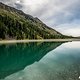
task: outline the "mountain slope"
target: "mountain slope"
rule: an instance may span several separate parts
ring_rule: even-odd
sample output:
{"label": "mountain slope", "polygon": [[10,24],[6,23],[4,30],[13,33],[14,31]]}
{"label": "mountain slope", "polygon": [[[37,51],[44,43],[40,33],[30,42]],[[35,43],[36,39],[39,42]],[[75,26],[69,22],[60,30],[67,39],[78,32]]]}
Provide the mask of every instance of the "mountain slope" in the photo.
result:
{"label": "mountain slope", "polygon": [[35,18],[30,15],[26,14],[23,12],[12,7],[6,5],[2,3],[0,3],[0,39],[48,39],[52,38],[50,39],[55,38],[63,38],[64,36],[55,30],[51,28],[50,28],[37,18]]}

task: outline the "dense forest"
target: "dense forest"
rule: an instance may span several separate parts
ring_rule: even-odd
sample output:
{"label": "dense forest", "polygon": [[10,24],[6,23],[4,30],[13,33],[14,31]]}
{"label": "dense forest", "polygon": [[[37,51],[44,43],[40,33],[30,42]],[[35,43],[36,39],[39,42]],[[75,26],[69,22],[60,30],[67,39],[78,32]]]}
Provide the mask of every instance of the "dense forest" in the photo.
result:
{"label": "dense forest", "polygon": [[64,38],[68,38],[68,36],[65,36],[55,30],[50,28],[47,26],[41,21],[37,18],[35,18],[27,14],[26,14],[23,12],[14,8],[8,6],[1,3],[0,4],[0,39],[53,39]]}

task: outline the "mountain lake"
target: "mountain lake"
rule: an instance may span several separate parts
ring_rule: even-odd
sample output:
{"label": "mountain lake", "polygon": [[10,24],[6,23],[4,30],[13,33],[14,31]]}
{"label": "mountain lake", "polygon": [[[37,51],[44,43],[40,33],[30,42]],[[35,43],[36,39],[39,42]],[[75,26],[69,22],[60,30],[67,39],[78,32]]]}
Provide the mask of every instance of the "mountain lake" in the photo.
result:
{"label": "mountain lake", "polygon": [[80,42],[78,41],[73,41],[71,42],[30,42],[24,43],[4,44],[0,44],[0,80],[80,80]]}

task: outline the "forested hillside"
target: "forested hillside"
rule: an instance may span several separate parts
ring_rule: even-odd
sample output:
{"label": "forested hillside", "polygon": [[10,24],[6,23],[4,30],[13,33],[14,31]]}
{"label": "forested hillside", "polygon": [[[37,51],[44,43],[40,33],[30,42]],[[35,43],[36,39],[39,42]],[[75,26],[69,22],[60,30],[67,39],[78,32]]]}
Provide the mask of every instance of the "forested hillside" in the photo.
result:
{"label": "forested hillside", "polygon": [[51,28],[46,25],[41,21],[37,18],[35,18],[30,15],[26,14],[23,12],[12,7],[6,5],[2,3],[0,3],[0,39],[50,39],[59,38],[63,38],[68,37],[61,34],[55,30]]}

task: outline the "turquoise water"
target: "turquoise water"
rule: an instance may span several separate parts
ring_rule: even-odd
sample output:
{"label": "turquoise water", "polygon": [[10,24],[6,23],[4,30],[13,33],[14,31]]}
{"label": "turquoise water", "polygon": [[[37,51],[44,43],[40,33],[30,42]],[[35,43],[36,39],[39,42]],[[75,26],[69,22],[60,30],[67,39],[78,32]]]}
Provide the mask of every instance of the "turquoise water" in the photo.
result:
{"label": "turquoise water", "polygon": [[80,72],[80,42],[67,42],[63,43],[59,42],[45,42],[41,43],[30,43],[12,44],[8,44],[0,45],[0,80],[79,80]]}

